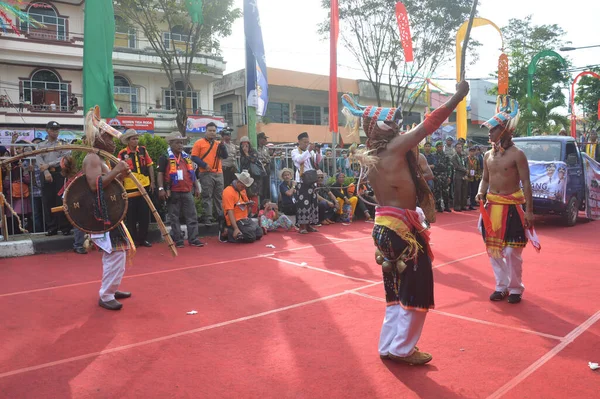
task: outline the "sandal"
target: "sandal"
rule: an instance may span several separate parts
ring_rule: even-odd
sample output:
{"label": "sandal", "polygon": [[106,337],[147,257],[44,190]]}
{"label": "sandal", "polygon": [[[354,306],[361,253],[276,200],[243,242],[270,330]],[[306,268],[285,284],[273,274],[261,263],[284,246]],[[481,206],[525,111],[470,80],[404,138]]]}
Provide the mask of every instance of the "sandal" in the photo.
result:
{"label": "sandal", "polygon": [[318,232],[318,229],[315,228],[311,226],[308,226],[307,231],[310,232]]}
{"label": "sandal", "polygon": [[305,229],[301,229],[300,231],[299,229],[299,234],[308,234],[308,231]]}

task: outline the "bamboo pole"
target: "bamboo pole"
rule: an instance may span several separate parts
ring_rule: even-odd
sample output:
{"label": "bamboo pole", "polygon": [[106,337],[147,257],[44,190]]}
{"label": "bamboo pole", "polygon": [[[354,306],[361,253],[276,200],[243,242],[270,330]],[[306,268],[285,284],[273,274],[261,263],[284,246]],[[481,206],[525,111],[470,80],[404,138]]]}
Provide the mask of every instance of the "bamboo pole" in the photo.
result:
{"label": "bamboo pole", "polygon": [[[0,226],[2,230],[2,234],[4,239],[4,241],[8,241],[8,231],[7,220],[6,216],[4,212],[4,198],[5,198],[2,194],[0,197]],[[2,172],[3,168],[1,164],[0,166],[0,184],[2,184],[3,180],[3,176]]]}
{"label": "bamboo pole", "polygon": [[[0,168],[17,160],[36,155],[58,151],[71,150],[81,151],[89,153],[94,153],[109,160],[116,165],[120,161],[114,155],[106,151],[91,147],[80,145],[69,144],[53,147],[44,148],[21,154],[0,161]],[[162,236],[174,257],[179,254],[178,253],[174,243],[148,194],[144,187],[134,175],[129,171],[129,176],[147,203],[159,227]]]}

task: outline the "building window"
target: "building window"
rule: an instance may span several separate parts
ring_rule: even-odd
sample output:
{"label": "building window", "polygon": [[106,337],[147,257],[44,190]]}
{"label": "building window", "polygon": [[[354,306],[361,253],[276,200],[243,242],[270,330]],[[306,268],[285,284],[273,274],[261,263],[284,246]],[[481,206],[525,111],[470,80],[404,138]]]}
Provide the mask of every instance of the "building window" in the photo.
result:
{"label": "building window", "polygon": [[166,109],[169,110],[176,109],[177,100],[181,100],[185,98],[185,103],[186,109],[188,114],[192,114],[199,109],[199,92],[193,90],[193,89],[189,84],[187,90],[184,90],[184,86],[182,81],[177,81],[175,84],[175,89],[164,90],[164,104]]}
{"label": "building window", "polygon": [[23,80],[23,100],[30,103],[33,110],[45,110],[68,111],[68,95],[69,85],[62,82],[57,74],[49,70],[42,69],[34,73],[29,80]]}
{"label": "building window", "polygon": [[289,103],[283,103],[269,102],[266,113],[265,117],[269,119],[271,122],[278,123],[290,123],[290,108]]}
{"label": "building window", "polygon": [[124,113],[139,113],[138,99],[139,97],[139,89],[135,87],[132,87],[128,79],[122,76],[116,75],[114,77],[114,96],[115,104],[120,111]]}
{"label": "building window", "polygon": [[44,25],[41,27],[37,27],[30,25],[25,22],[21,22],[21,30],[27,32],[31,37],[48,40],[68,41],[66,26],[66,18],[59,17],[53,7],[49,3],[36,2],[30,4],[28,14],[30,18]]}
{"label": "building window", "polygon": [[[321,125],[321,107],[317,106],[300,105],[296,105],[295,110],[295,119],[297,124],[317,125]],[[271,105],[269,103],[269,108]]]}
{"label": "building window", "polygon": [[189,36],[183,32],[183,26],[176,26],[172,28],[171,32],[163,32],[163,43],[166,49],[172,49],[171,45],[173,41],[173,43],[175,48],[185,52],[188,45],[189,40]]}
{"label": "building window", "polygon": [[136,29],[132,28],[126,20],[119,16],[115,16],[115,40],[114,47],[136,48]]}
{"label": "building window", "polygon": [[225,104],[221,104],[220,107],[220,113],[225,119],[229,127],[233,127],[233,103],[229,103]]}

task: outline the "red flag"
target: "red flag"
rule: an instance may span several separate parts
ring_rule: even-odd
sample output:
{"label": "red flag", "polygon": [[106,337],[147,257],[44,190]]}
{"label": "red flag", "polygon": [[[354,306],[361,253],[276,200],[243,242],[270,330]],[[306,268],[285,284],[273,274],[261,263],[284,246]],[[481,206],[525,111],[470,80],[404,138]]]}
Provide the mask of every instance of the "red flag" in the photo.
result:
{"label": "red flag", "polygon": [[414,60],[413,55],[412,39],[410,30],[410,26],[407,11],[403,3],[397,1],[396,6],[396,16],[400,34],[400,39],[404,48],[405,62],[411,62]]}
{"label": "red flag", "polygon": [[600,101],[599,99],[598,106],[598,110],[597,114],[599,121],[600,119]]}
{"label": "red flag", "polygon": [[339,131],[338,126],[338,100],[337,77],[337,44],[339,33],[339,9],[338,0],[331,0],[330,43],[330,65],[329,88],[329,128],[332,133]]}

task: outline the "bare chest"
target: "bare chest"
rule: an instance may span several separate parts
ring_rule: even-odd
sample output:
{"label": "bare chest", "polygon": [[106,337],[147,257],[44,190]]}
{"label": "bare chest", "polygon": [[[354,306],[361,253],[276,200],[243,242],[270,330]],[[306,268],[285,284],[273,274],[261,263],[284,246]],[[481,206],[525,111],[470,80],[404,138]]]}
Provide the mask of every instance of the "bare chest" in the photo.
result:
{"label": "bare chest", "polygon": [[487,160],[488,170],[492,173],[504,174],[505,173],[516,170],[516,161],[512,155],[513,154],[506,154],[502,155],[498,154],[491,154]]}

